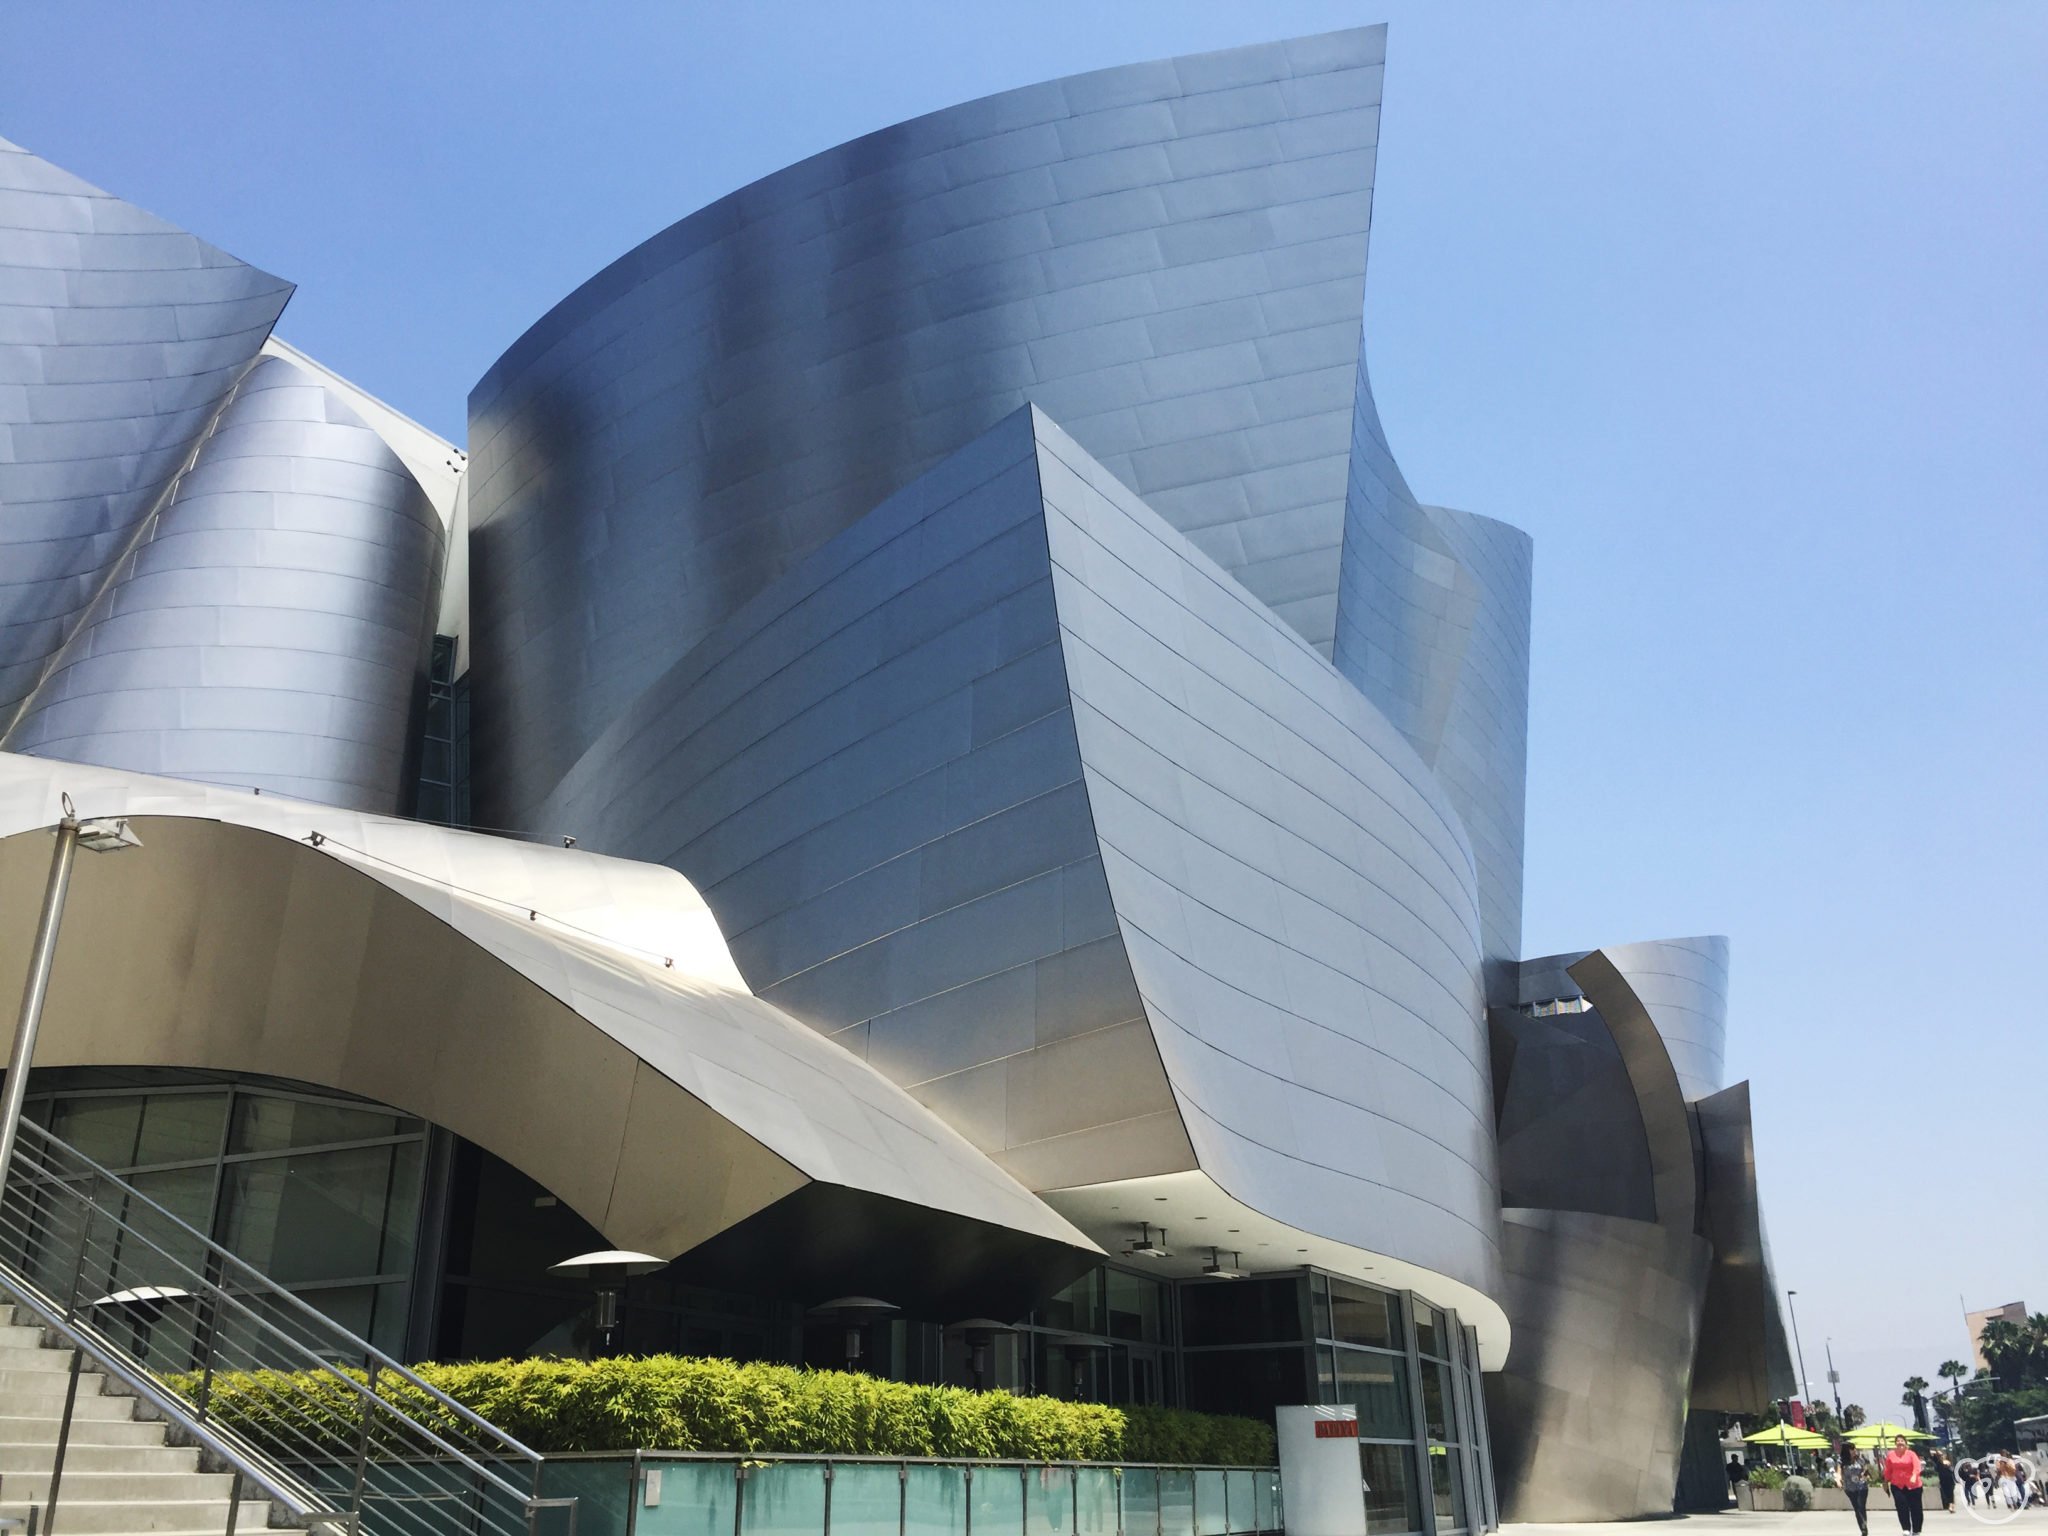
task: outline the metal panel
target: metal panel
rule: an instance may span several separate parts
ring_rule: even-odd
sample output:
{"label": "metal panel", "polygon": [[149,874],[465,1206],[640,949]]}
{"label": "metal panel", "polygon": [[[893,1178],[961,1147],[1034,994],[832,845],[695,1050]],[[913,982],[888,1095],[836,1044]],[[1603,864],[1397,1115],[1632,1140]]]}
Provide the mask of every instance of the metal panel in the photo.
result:
{"label": "metal panel", "polygon": [[1729,939],[1717,935],[1606,946],[1602,950],[1649,1014],[1663,1040],[1687,1100],[1699,1100],[1723,1088],[1729,956]]}
{"label": "metal panel", "polygon": [[471,394],[475,724],[480,818],[497,825],[528,825],[542,799],[638,693],[805,554],[1029,399],[1047,411],[1327,654],[1334,634],[1345,458],[1357,358],[1385,34],[1375,27],[1088,74],[970,102],[869,135],[778,172],[683,219],[589,280],[511,347]]}
{"label": "metal panel", "polygon": [[430,654],[446,543],[441,518],[408,468],[320,377],[280,357],[263,357],[236,382],[185,470],[72,630],[0,744],[8,750],[271,791],[358,809],[396,812],[408,803],[410,728]]}
{"label": "metal panel", "polygon": [[796,565],[655,684],[594,745],[541,810],[544,822],[591,847],[649,852],[700,881],[752,985],[903,1083],[1038,1190],[1201,1170],[1237,1200],[1296,1229],[1410,1262],[1484,1296],[1499,1283],[1491,1103],[1481,1029],[1478,908],[1470,855],[1450,805],[1403,736],[1301,638],[1036,410],[1024,410],[970,444]]}
{"label": "metal panel", "polygon": [[291,286],[90,185],[0,139],[0,732],[78,621],[267,336],[292,290]]}
{"label": "metal panel", "polygon": [[[80,870],[65,923],[39,1061],[53,1065],[160,1065],[273,1074],[354,1092],[439,1123],[501,1155],[559,1195],[618,1246],[674,1255],[813,1183],[831,1185],[1008,1235],[994,1246],[957,1227],[949,1234],[1028,1271],[1071,1264],[1088,1241],[901,1090],[744,988],[707,907],[687,882],[667,869],[247,793],[0,753],[0,917],[25,922],[40,891],[61,790],[85,813],[133,818],[144,847]],[[0,986],[19,985],[19,950],[0,954]]]}
{"label": "metal panel", "polygon": [[1741,1083],[1699,1101],[1696,1107],[1706,1165],[1706,1230],[1714,1246],[1714,1263],[1707,1289],[1699,1352],[1692,1383],[1692,1408],[1751,1414],[1763,1412],[1774,1400],[1797,1394],[1796,1375],[1765,1233],[1758,1190],[1748,1082]]}
{"label": "metal panel", "polygon": [[1686,1397],[1711,1253],[1708,1242],[1689,1230],[1587,1213],[1512,1209],[1503,1213],[1508,1308],[1516,1332],[1508,1369],[1488,1379],[1486,1392],[1495,1472],[1505,1522],[1603,1521],[1671,1513],[1683,1444]]}

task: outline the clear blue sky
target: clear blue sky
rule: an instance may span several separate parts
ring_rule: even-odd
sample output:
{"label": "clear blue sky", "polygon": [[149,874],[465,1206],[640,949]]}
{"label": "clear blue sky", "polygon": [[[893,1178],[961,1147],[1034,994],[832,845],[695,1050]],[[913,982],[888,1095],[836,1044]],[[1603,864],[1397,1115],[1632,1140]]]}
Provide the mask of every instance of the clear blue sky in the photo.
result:
{"label": "clear blue sky", "polygon": [[862,131],[987,92],[1099,66],[1388,19],[1392,24],[1367,315],[1375,389],[1395,450],[1421,496],[1516,521],[1538,541],[1527,951],[1718,930],[1734,939],[1733,1072],[1754,1075],[1762,1172],[1780,1278],[1795,1289],[1811,1375],[1831,1335],[1849,1399],[1895,1409],[1901,1377],[1963,1350],[1957,1299],[2048,1308],[2048,1217],[2041,1206],[2048,1111],[2048,809],[2048,7],[2031,4],[1580,5],[1044,0],[1018,4],[145,4],[12,7],[0,61],[0,133],[300,285],[280,333],[458,441],[468,386],[532,319],[629,246],[724,191]]}

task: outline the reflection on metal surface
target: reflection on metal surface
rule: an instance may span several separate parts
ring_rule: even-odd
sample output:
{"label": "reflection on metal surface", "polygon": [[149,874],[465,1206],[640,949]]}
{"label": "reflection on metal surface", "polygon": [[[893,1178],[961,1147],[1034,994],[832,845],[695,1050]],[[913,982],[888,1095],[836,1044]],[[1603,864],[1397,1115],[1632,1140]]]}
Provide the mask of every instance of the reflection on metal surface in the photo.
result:
{"label": "reflection on metal surface", "polygon": [[1608,1520],[1670,1513],[1683,1459],[1688,1408],[1756,1412],[1791,1375],[1756,1195],[1746,1083],[1700,1098],[1694,1087],[1719,1080],[1727,964],[1727,941],[1714,937],[1633,944],[1524,962],[1515,1007],[1492,1010],[1504,1192],[1504,1237],[1514,1349],[1488,1395],[1503,1513],[1510,1520]]}
{"label": "reflection on metal surface", "polygon": [[0,732],[56,653],[253,358],[292,291],[292,287],[0,139]]}
{"label": "reflection on metal surface", "polygon": [[1700,1352],[1692,1383],[1692,1408],[1747,1414],[1761,1413],[1776,1399],[1797,1395],[1796,1378],[1764,1227],[1758,1190],[1748,1082],[1743,1082],[1699,1100],[1696,1107],[1706,1167],[1706,1230],[1714,1246],[1714,1265],[1706,1293]]}
{"label": "reflection on metal surface", "polygon": [[264,357],[236,383],[166,505],[150,518],[135,547],[108,574],[104,591],[78,621],[0,744],[12,751],[253,788],[354,808],[389,812],[401,809],[410,730],[434,631],[445,539],[441,521],[422,488],[386,444],[317,378],[282,358]]}
{"label": "reflection on metal surface", "polygon": [[866,136],[780,171],[681,220],[588,281],[512,346],[471,394],[477,755],[494,781],[480,818],[517,826],[638,693],[793,564],[938,461],[1030,400],[1327,656],[1332,643],[1386,35],[1377,26],[1079,75],[959,105]]}
{"label": "reflection on metal surface", "polygon": [[1508,1370],[1488,1379],[1486,1396],[1502,1519],[1509,1522],[1609,1520],[1670,1513],[1683,1441],[1686,1389],[1699,1327],[1699,1305],[1711,1258],[1709,1244],[1689,1230],[1586,1213],[1518,1209],[1503,1213],[1509,1312],[1515,1332]]}
{"label": "reflection on metal surface", "polygon": [[[435,1121],[505,1158],[558,1195],[617,1245],[672,1256],[817,1183],[926,1213],[981,1258],[975,1280],[1007,1295],[1070,1263],[1088,1241],[901,1090],[743,988],[702,899],[670,870],[255,795],[7,754],[0,756],[0,922],[12,926],[38,886],[60,789],[92,813],[130,816],[147,844],[120,871],[84,870],[72,892],[39,1064],[170,1066],[282,1076],[355,1093]],[[19,948],[0,951],[0,989],[19,985]]]}
{"label": "reflection on metal surface", "polygon": [[655,685],[596,743],[543,812],[596,848],[639,847],[695,874],[759,992],[827,1031],[938,1110],[1040,1191],[1201,1169],[1231,1196],[1298,1230],[1406,1261],[1473,1292],[1469,1313],[1498,1347],[1496,1193],[1479,990],[1478,911],[1469,855],[1454,813],[1407,741],[1313,649],[1035,410],[988,432],[799,564]]}

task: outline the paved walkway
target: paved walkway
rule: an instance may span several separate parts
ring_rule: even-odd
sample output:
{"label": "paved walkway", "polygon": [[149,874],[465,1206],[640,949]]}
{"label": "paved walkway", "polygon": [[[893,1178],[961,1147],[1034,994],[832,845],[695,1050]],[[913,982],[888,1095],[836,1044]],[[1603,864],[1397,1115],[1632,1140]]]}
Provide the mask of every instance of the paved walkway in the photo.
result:
{"label": "paved walkway", "polygon": [[[1728,1511],[1722,1513],[1673,1517],[1668,1520],[1547,1525],[1539,1524],[1505,1525],[1501,1536],[1591,1536],[1595,1533],[1628,1533],[1632,1536],[1649,1536],[1650,1529],[1667,1530],[1681,1536],[1857,1536],[1853,1515],[1847,1511],[1820,1511],[1796,1513]],[[1923,1518],[1926,1536],[1981,1536],[2003,1531],[2008,1536],[2048,1536],[2048,1509],[2030,1508],[2001,1525],[1972,1517],[1960,1504],[1954,1514],[1929,1509]],[[1874,1500],[1868,1517],[1871,1536],[1898,1536],[1899,1526],[1889,1506]]]}

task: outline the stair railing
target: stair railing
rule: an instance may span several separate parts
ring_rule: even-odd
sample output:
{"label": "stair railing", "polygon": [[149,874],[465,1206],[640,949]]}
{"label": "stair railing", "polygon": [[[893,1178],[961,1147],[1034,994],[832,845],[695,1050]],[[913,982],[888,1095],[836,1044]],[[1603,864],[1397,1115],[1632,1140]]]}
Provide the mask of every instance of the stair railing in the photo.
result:
{"label": "stair railing", "polygon": [[[295,1523],[345,1529],[349,1536],[539,1536],[544,1512],[549,1536],[575,1536],[575,1500],[541,1498],[542,1457],[312,1306],[154,1200],[41,1127],[24,1120],[0,1190],[0,1289],[74,1352],[39,1535],[54,1529],[82,1370],[104,1371],[232,1473],[235,1496],[252,1487]],[[230,1499],[224,1536],[235,1536],[236,1500]]]}

